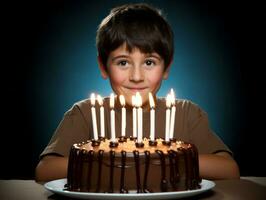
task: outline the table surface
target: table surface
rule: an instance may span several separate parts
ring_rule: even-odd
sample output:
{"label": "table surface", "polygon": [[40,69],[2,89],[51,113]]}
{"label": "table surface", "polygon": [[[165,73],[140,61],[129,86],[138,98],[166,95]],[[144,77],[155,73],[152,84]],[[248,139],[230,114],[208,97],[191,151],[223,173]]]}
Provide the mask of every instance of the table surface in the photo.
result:
{"label": "table surface", "polygon": [[[254,200],[266,200],[266,177],[242,177],[238,180],[220,180],[214,181],[216,185],[213,189],[203,193],[186,199],[189,200],[195,199],[200,200],[206,199],[207,200],[220,200],[224,199],[229,200],[233,199],[235,200],[239,199],[243,200],[247,199]],[[0,180],[0,200],[18,200],[22,199],[39,200],[69,200],[69,198],[54,194],[44,188],[43,184],[37,183],[33,180]]]}

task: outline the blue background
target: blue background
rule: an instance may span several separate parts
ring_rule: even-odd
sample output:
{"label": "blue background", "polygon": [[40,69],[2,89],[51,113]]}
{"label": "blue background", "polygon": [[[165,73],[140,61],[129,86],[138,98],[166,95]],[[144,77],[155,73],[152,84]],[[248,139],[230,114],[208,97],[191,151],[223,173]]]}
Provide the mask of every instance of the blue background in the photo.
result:
{"label": "blue background", "polygon": [[[11,5],[12,11],[7,17],[12,31],[9,47],[12,59],[10,59],[8,69],[13,76],[8,83],[8,102],[17,114],[15,118],[11,114],[9,108],[6,124],[16,138],[15,144],[25,149],[23,156],[25,161],[20,170],[12,170],[12,160],[6,166],[8,173],[3,173],[2,178],[31,178],[34,174],[34,169],[38,161],[38,156],[48,143],[53,133],[66,111],[76,102],[88,97],[91,92],[96,92],[107,97],[111,92],[108,80],[102,80],[97,64],[97,53],[95,45],[96,30],[100,22],[109,12],[112,7],[128,2],[141,2],[139,1],[99,1],[40,1],[36,3],[21,3],[15,7]],[[251,7],[247,4],[235,4],[220,1],[215,3],[211,1],[166,1],[159,0],[155,1],[146,1],[162,10],[174,30],[175,38],[175,50],[174,59],[168,80],[164,81],[158,95],[163,97],[173,87],[178,98],[189,99],[202,107],[208,114],[212,128],[234,152],[240,167],[242,175],[266,175],[262,165],[256,172],[245,158],[252,153],[245,149],[254,141],[253,137],[261,138],[262,119],[252,105],[256,103],[255,99],[260,96],[261,82],[262,80],[260,70],[264,62],[260,53],[261,46],[256,41],[263,38],[260,34],[260,27],[256,23],[262,22],[259,10],[259,6]],[[246,14],[246,10],[252,12],[252,18]],[[10,140],[14,139],[10,136]]]}

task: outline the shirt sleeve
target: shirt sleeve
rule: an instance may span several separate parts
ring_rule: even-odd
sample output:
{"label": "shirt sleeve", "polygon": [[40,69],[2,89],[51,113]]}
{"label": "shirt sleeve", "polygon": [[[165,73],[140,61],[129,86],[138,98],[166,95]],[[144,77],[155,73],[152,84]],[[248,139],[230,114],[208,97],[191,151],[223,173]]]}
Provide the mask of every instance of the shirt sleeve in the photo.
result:
{"label": "shirt sleeve", "polygon": [[197,105],[191,102],[188,105],[188,131],[191,144],[192,143],[196,145],[200,154],[214,153],[221,152],[225,151],[232,155],[231,151],[225,144],[218,135],[216,135],[210,127],[208,119],[207,113],[204,111]]}
{"label": "shirt sleeve", "polygon": [[89,115],[85,117],[84,114],[81,109],[83,108],[79,106],[81,105],[75,104],[70,110],[66,112],[63,118],[54,133],[49,143],[42,153],[41,152],[40,158],[41,158],[47,155],[52,154],[62,156],[68,156],[71,147],[74,143],[78,143],[84,141],[86,141],[89,137],[90,139],[88,123],[87,122],[86,117],[89,117]]}

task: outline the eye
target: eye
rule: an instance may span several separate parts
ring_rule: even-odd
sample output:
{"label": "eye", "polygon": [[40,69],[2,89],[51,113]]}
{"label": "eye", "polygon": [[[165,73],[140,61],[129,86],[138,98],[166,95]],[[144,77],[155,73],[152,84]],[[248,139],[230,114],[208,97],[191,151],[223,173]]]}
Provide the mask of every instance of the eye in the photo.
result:
{"label": "eye", "polygon": [[119,60],[117,64],[120,66],[125,66],[129,63],[125,60],[121,60],[120,62]]}
{"label": "eye", "polygon": [[146,60],[145,62],[146,66],[152,66],[156,64],[154,61],[149,59],[150,60]]}

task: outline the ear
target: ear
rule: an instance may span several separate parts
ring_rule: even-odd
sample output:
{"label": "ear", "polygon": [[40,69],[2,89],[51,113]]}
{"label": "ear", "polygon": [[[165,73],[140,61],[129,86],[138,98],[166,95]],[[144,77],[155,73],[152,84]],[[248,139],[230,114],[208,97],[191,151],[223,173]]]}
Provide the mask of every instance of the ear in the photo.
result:
{"label": "ear", "polygon": [[108,77],[108,72],[106,70],[106,66],[104,66],[100,57],[99,55],[98,58],[98,64],[101,74],[101,75],[103,79],[107,79]]}
{"label": "ear", "polygon": [[164,80],[168,79],[169,74],[170,66],[168,67],[167,68],[163,73],[163,78]]}
{"label": "ear", "polygon": [[172,58],[169,64],[164,71],[163,76],[164,81],[165,80],[168,79],[170,69],[172,62],[173,59]]}

